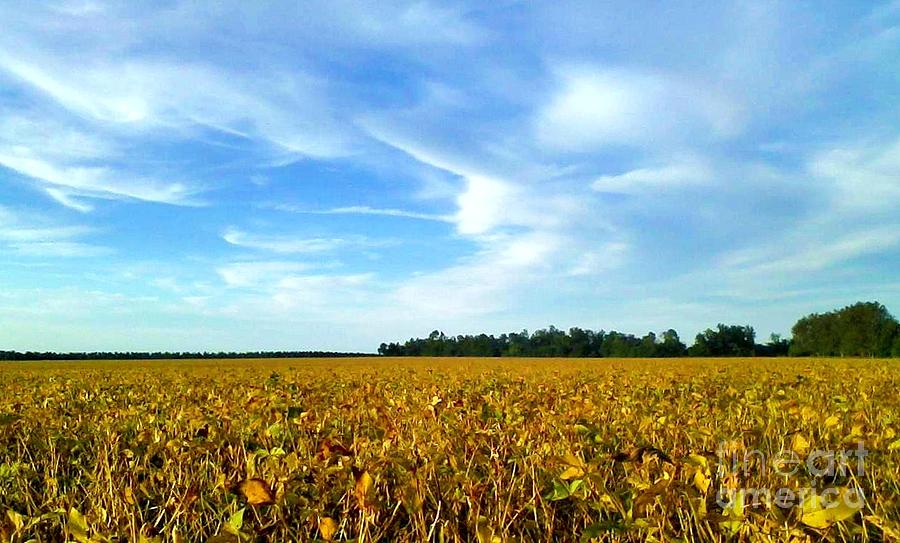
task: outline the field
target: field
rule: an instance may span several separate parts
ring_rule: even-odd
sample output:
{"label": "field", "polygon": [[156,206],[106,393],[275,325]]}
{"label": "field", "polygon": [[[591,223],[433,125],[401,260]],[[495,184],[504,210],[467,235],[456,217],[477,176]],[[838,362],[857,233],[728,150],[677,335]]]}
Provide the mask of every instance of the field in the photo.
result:
{"label": "field", "polygon": [[[0,364],[0,541],[397,541],[684,541],[896,540],[900,529],[900,360],[776,359],[579,360],[567,359],[378,359],[43,363]],[[754,488],[796,492],[795,501],[760,499]],[[785,470],[790,455],[810,461]],[[868,456],[847,456],[863,443]]]}

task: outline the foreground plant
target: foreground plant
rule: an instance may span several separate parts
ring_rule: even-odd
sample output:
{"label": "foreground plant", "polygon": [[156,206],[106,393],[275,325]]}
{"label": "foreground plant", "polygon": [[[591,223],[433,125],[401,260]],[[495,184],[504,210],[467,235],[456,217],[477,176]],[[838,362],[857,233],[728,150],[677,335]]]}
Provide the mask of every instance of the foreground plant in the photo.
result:
{"label": "foreground plant", "polygon": [[[200,541],[223,542],[276,541],[595,541],[702,540],[706,541],[897,540],[900,511],[898,360],[634,360],[358,359],[48,364],[9,364],[0,369],[0,542]],[[844,451],[862,442],[868,451],[863,471],[820,470],[803,462],[786,476],[783,452],[806,458],[816,451]]]}

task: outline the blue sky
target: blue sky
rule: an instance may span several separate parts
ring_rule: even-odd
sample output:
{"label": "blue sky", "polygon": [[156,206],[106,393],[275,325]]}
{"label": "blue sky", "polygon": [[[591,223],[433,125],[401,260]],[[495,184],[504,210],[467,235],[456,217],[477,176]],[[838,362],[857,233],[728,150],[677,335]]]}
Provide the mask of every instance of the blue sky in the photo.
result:
{"label": "blue sky", "polygon": [[900,2],[678,2],[285,2],[0,2],[0,348],[66,350],[375,349],[381,341],[427,335],[435,327],[453,334],[573,326],[642,333],[676,327],[684,339],[719,322],[754,324],[760,338],[788,329],[800,315],[873,298],[900,312]]}

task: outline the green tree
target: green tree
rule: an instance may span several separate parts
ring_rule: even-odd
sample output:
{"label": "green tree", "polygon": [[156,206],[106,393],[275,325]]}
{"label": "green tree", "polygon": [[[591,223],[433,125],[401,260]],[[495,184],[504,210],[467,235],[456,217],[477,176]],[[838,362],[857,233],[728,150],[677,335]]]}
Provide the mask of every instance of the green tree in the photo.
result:
{"label": "green tree", "polygon": [[720,356],[724,357],[737,356],[753,356],[755,352],[755,332],[752,326],[727,325],[719,323],[715,329],[708,329],[696,336],[695,341],[689,352],[692,356]]}
{"label": "green tree", "polygon": [[687,352],[687,348],[683,342],[680,339],[677,332],[673,329],[670,329],[662,333],[662,341],[657,350],[658,355],[664,357],[679,357],[684,356]]}
{"label": "green tree", "polygon": [[648,332],[640,341],[635,354],[640,357],[653,357],[657,356],[657,351],[658,347],[656,334],[652,332]]}
{"label": "green tree", "polygon": [[812,314],[799,319],[792,329],[793,340],[790,350],[791,355],[808,356],[890,356],[893,351],[893,345],[900,331],[900,325],[884,306],[876,302],[859,302],[838,310],[822,314]]}

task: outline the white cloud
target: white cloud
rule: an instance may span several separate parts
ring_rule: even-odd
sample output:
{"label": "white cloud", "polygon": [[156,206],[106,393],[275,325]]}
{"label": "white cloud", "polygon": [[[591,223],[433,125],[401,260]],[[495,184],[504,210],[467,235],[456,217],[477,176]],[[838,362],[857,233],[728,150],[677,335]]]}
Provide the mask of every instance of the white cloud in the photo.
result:
{"label": "white cloud", "polygon": [[400,307],[402,311],[420,315],[434,315],[442,318],[484,314],[498,311],[511,305],[510,296],[518,289],[533,280],[539,271],[552,268],[553,258],[558,252],[560,240],[551,234],[533,233],[516,236],[499,236],[483,243],[482,249],[477,253],[450,267],[409,279],[396,289],[389,297],[388,307]]}
{"label": "white cloud", "polygon": [[340,13],[337,24],[352,32],[369,43],[377,46],[447,44],[470,45],[481,43],[485,38],[485,32],[466,19],[465,14],[458,9],[443,4],[424,1],[408,3],[376,2],[370,4],[354,2],[335,8],[332,2],[328,2],[326,13]]}
{"label": "white cloud", "polygon": [[857,145],[837,148],[822,152],[813,156],[808,165],[808,169],[813,176],[831,185],[831,187],[822,187],[822,190],[832,190],[834,206],[837,210],[854,211],[881,211],[892,210],[900,207],[900,139],[880,145]]}
{"label": "white cloud", "polygon": [[0,146],[10,153],[40,151],[40,155],[51,161],[68,161],[75,162],[90,161],[116,155],[122,152],[119,146],[95,130],[88,130],[76,123],[65,122],[54,118],[52,109],[13,107],[4,107],[0,101]]}
{"label": "white cloud", "polygon": [[738,131],[741,123],[741,115],[737,106],[726,97],[710,90],[698,82],[690,82],[659,72],[633,69],[568,65],[557,70],[558,88],[551,98],[537,113],[535,120],[536,137],[541,144],[563,151],[591,151],[603,146],[621,144],[654,148],[689,135],[726,136]]}
{"label": "white cloud", "polygon": [[78,241],[82,238],[94,232],[91,228],[80,226],[62,226],[51,223],[45,219],[34,218],[33,213],[22,213],[0,206],[0,249],[5,248],[19,255],[37,257],[83,257],[104,255],[111,252],[109,248]]}
{"label": "white cloud", "polygon": [[296,208],[288,208],[278,207],[279,209],[316,214],[335,214],[333,215],[348,214],[372,215],[381,216],[396,217],[441,222],[452,222],[452,216],[427,213],[422,213],[399,209],[391,208],[375,208],[367,206],[348,206],[316,211],[301,211]]}
{"label": "white cloud", "polygon": [[257,75],[251,78],[205,65],[135,59],[125,62],[97,57],[88,65],[69,62],[63,53],[19,53],[21,57],[0,50],[0,68],[22,83],[38,90],[72,112],[120,133],[129,125],[142,129],[153,129],[173,135],[173,130],[188,130],[194,126],[210,128],[235,136],[267,143],[280,153],[293,153],[319,158],[339,156],[347,153],[348,139],[336,121],[331,117],[323,82],[298,72],[290,73]]}
{"label": "white cloud", "polygon": [[44,110],[0,108],[0,166],[13,170],[28,178],[54,200],[67,207],[83,212],[91,211],[94,206],[77,198],[129,199],[172,204],[191,204],[190,197],[199,191],[199,187],[191,187],[179,182],[166,182],[125,171],[119,167],[105,164],[121,161],[123,149],[96,131],[87,131],[54,119]]}
{"label": "white cloud", "polygon": [[228,228],[221,237],[228,243],[236,246],[268,251],[283,254],[312,253],[329,251],[348,244],[348,240],[337,238],[312,238],[302,239],[294,237],[281,235],[261,235],[249,233],[235,228]]}
{"label": "white cloud", "polygon": [[584,251],[575,261],[573,266],[568,271],[568,275],[573,276],[586,276],[595,275],[618,267],[622,265],[630,248],[627,243],[620,241],[604,243],[598,248]]}
{"label": "white cloud", "polygon": [[18,148],[14,154],[0,150],[0,166],[6,167],[33,179],[62,188],[47,193],[59,202],[79,210],[85,210],[86,206],[72,201],[70,197],[76,195],[99,198],[130,199],[172,204],[184,204],[193,191],[183,184],[177,183],[162,183],[157,181],[132,177],[127,174],[104,167],[60,166],[38,158],[30,150]]}
{"label": "white cloud", "polygon": [[91,212],[94,208],[92,205],[78,200],[65,191],[57,188],[48,187],[44,190],[51,198],[66,207],[84,213]]}
{"label": "white cloud", "polygon": [[521,197],[521,189],[510,183],[484,176],[475,175],[466,177],[466,187],[457,198],[458,211],[455,216],[458,231],[462,234],[484,234],[499,226],[515,222],[514,215],[521,211],[516,209],[516,204]]}
{"label": "white cloud", "polygon": [[740,274],[768,275],[773,274],[791,274],[795,275],[823,270],[863,256],[881,253],[900,244],[900,225],[895,226],[861,230],[836,236],[833,241],[814,241],[803,236],[795,236],[794,239],[785,240],[774,246],[730,253],[721,261],[725,266]]}
{"label": "white cloud", "polygon": [[359,286],[370,282],[373,276],[367,272],[360,274],[338,275],[294,275],[283,278],[276,283],[277,289],[310,294],[319,291],[326,290],[331,287],[344,287]]}
{"label": "white cloud", "polygon": [[459,236],[474,243],[476,248],[473,253],[444,268],[426,272],[402,281],[388,294],[385,309],[399,314],[442,319],[455,319],[510,311],[528,297],[521,293],[543,282],[553,282],[569,276],[598,274],[621,265],[628,246],[622,239],[610,241],[611,231],[605,218],[591,213],[592,194],[582,182],[556,177],[560,168],[543,166],[530,156],[522,154],[527,144],[513,148],[497,142],[473,142],[458,149],[438,136],[411,135],[420,111],[417,107],[413,116],[398,123],[386,118],[363,123],[367,131],[378,140],[403,152],[423,164],[459,176],[462,185],[453,199],[457,210],[447,217],[454,225]]}
{"label": "white cloud", "polygon": [[[205,189],[193,180],[167,181],[158,171],[160,162],[144,160],[143,150],[134,158],[134,149],[159,141],[203,140],[212,130],[239,140],[260,161],[287,163],[302,157],[331,158],[349,153],[353,128],[336,120],[328,100],[328,83],[298,70],[272,69],[257,73],[237,72],[209,63],[169,60],[164,56],[147,57],[120,55],[98,43],[77,48],[62,47],[33,33],[14,45],[0,36],[0,84],[9,89],[11,100],[0,104],[0,164],[36,181],[51,198],[64,206],[84,212],[93,207],[76,197],[139,200],[171,204],[197,204],[191,197]],[[85,36],[65,25],[59,31]],[[33,15],[18,13],[16,17],[28,22]]]}
{"label": "white cloud", "polygon": [[[365,127],[374,138],[407,154],[422,164],[459,176],[463,182],[463,187],[455,196],[456,212],[445,217],[454,223],[459,234],[466,236],[481,236],[499,228],[510,227],[541,228],[557,228],[576,221],[586,213],[587,209],[585,200],[576,195],[549,190],[546,186],[547,179],[542,177],[545,187],[538,182],[528,183],[510,180],[516,175],[503,175],[487,172],[488,167],[481,167],[472,156],[459,156],[423,141],[414,141],[406,136],[397,128],[369,122]],[[542,170],[529,163],[519,165],[524,171]]]}
{"label": "white cloud", "polygon": [[227,286],[257,288],[269,287],[288,276],[308,270],[313,267],[311,264],[285,261],[255,261],[251,262],[237,262],[224,265],[215,270]]}
{"label": "white cloud", "polygon": [[697,159],[687,159],[673,162],[664,166],[634,169],[618,175],[604,175],[595,180],[591,185],[593,189],[599,192],[630,194],[640,194],[648,192],[654,192],[707,183],[712,177],[712,172],[710,167],[702,161]]}
{"label": "white cloud", "polygon": [[358,318],[361,312],[371,309],[370,301],[377,298],[378,285],[374,283],[375,275],[371,273],[330,274],[322,273],[307,273],[313,267],[281,262],[258,262],[233,264],[219,269],[219,273],[230,287],[244,289],[241,293],[204,299],[202,306],[211,313],[246,319],[281,322],[287,319],[300,319],[331,320],[338,314],[341,319]]}

